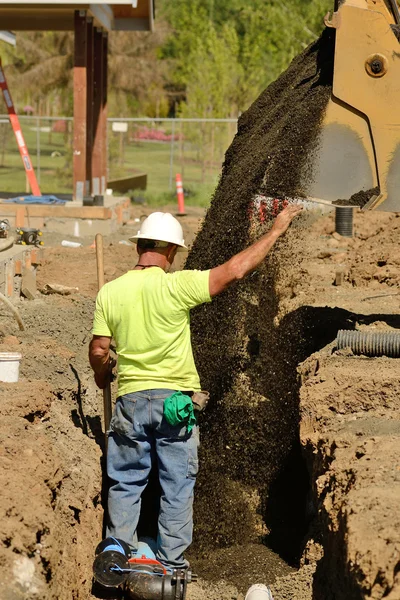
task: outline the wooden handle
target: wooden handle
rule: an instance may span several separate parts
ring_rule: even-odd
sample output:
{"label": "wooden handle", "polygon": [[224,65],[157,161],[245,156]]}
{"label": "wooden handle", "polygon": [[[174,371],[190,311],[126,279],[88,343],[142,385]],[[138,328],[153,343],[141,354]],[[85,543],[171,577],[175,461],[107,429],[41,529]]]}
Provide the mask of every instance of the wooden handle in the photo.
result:
{"label": "wooden handle", "polygon": [[[98,287],[99,291],[105,283],[104,276],[104,262],[103,239],[102,234],[96,234],[95,239],[97,267]],[[107,455],[107,433],[110,424],[112,413],[112,408],[111,387],[109,381],[106,387],[103,391],[104,427],[105,425],[105,452]]]}
{"label": "wooden handle", "polygon": [[111,387],[109,382],[104,390],[103,388],[103,403],[104,415],[105,437],[105,447],[107,453],[107,443],[108,439],[107,436],[107,432],[109,428],[112,415],[112,406]]}
{"label": "wooden handle", "polygon": [[97,267],[98,287],[99,291],[105,283],[104,276],[104,259],[103,242],[103,238],[101,234],[96,234],[95,239],[96,251]]}

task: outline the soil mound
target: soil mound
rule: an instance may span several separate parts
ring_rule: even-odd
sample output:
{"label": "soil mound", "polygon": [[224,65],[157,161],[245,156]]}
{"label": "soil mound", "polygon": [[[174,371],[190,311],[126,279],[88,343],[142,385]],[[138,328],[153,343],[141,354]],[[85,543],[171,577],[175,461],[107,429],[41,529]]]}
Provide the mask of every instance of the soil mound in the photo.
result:
{"label": "soil mound", "polygon": [[[296,377],[296,365],[312,351],[302,339],[303,314],[277,326],[274,320],[278,311],[276,284],[278,264],[293,265],[301,234],[291,232],[256,273],[217,298],[209,305],[200,307],[191,315],[195,356],[204,388],[211,392],[212,402],[203,419],[202,468],[198,485],[195,520],[197,549],[202,551],[206,548],[244,543],[269,533],[273,523],[263,523],[264,512],[275,513],[269,505],[268,490],[272,484],[279,485],[279,475],[283,468],[293,469],[293,487],[304,474],[303,466],[292,461],[288,464],[298,425],[298,387]],[[293,61],[287,71],[262,94],[239,120],[238,132],[226,154],[222,176],[204,223],[186,263],[186,268],[207,269],[220,264],[242,249],[266,229],[249,216],[249,204],[257,193],[278,197],[301,195],[303,186],[313,174],[306,170],[307,156],[316,149],[321,122],[332,89],[334,39],[332,30],[326,30],[320,38]],[[292,515],[285,526],[291,535],[300,539],[304,533],[298,513],[303,509],[298,498],[288,512]]]}
{"label": "soil mound", "polygon": [[380,192],[380,187],[376,187],[366,191],[362,190],[352,195],[349,200],[344,199],[340,199],[333,202],[336,206],[356,206],[361,207],[365,206],[370,199],[374,196],[379,196]]}

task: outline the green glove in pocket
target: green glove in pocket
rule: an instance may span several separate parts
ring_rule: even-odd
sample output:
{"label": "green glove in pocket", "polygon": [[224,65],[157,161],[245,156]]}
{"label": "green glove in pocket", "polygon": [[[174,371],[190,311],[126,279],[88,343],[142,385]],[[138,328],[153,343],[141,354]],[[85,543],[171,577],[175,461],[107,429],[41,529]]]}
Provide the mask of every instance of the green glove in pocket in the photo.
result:
{"label": "green glove in pocket", "polygon": [[190,397],[178,391],[164,400],[164,415],[167,421],[170,425],[175,426],[185,423],[187,423],[187,432],[190,433],[197,421],[194,412],[193,403]]}

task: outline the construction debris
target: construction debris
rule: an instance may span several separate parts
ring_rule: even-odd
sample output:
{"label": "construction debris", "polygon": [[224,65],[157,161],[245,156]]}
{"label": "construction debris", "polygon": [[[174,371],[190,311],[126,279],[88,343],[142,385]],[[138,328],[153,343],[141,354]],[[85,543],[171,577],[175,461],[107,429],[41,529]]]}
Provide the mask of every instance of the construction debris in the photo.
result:
{"label": "construction debris", "polygon": [[59,284],[52,283],[54,284],[46,284],[40,289],[41,293],[46,295],[53,294],[68,295],[79,292],[79,288],[75,287],[69,287]]}

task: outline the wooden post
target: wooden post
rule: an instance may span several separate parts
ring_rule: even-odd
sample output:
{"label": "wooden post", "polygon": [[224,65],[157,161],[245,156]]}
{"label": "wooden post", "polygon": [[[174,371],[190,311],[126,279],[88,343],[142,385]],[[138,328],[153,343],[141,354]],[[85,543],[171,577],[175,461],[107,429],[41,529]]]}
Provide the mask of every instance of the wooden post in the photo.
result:
{"label": "wooden post", "polygon": [[73,195],[75,200],[83,200],[83,197],[87,191],[86,162],[87,122],[87,28],[86,11],[81,11],[77,10],[74,14],[74,29],[75,35],[74,46],[74,92],[73,96],[74,100],[74,123],[73,146]]}
{"label": "wooden post", "polygon": [[94,41],[93,18],[87,18],[87,115],[86,148],[86,186],[85,195],[90,194],[92,189],[91,180],[92,164],[93,142],[93,122],[92,118],[93,108],[93,97],[94,75]]}
{"label": "wooden post", "polygon": [[93,111],[93,144],[92,167],[92,191],[93,195],[100,194],[103,163],[103,133],[102,129],[103,121],[102,117],[103,103],[103,35],[101,28],[96,28],[94,32],[94,88]]}
{"label": "wooden post", "polygon": [[101,116],[102,122],[102,163],[101,186],[101,194],[105,194],[107,186],[108,173],[107,172],[107,138],[108,134],[107,127],[107,97],[108,75],[108,34],[103,31],[103,74],[102,81],[103,85],[102,104],[102,112]]}
{"label": "wooden post", "polygon": [[25,224],[25,207],[21,206],[20,206],[16,209],[15,218],[15,227],[18,228],[23,228]]}

